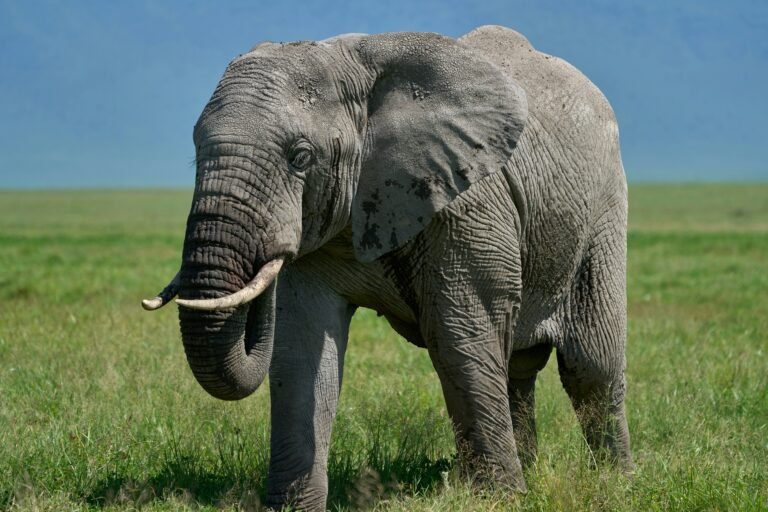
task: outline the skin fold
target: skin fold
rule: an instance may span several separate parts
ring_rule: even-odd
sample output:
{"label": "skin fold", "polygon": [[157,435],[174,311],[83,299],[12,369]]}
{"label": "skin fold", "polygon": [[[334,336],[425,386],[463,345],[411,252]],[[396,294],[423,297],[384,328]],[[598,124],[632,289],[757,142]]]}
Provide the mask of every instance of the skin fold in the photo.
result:
{"label": "skin fold", "polygon": [[254,391],[269,373],[272,410],[271,456],[268,480],[268,504],[324,510],[327,493],[327,459],[331,430],[341,386],[350,319],[358,306],[378,310],[404,338],[430,352],[456,432],[461,464],[475,480],[525,491],[522,467],[535,460],[534,380],[555,348],[562,380],[594,455],[629,471],[631,459],[624,407],[626,315],[625,269],[627,197],[615,116],[600,91],[568,63],[537,51],[520,34],[502,27],[485,26],[455,40],[434,34],[406,33],[343,36],[322,42],[264,43],[232,61],[195,127],[197,174],[178,281],[179,298],[189,300],[216,298],[240,291],[269,261],[286,258],[278,278],[256,299],[240,306],[208,311],[178,307],[185,352],[194,375],[206,391],[225,400],[241,399]]}

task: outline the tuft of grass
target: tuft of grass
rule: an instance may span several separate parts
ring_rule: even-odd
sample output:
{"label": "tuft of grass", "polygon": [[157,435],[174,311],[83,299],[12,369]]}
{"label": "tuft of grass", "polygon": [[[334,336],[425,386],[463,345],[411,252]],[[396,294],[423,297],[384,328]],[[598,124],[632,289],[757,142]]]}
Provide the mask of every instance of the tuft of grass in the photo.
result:
{"label": "tuft of grass", "polygon": [[[768,506],[768,316],[768,186],[764,185],[630,186],[628,395],[627,408],[637,471],[630,480],[606,468],[590,469],[588,451],[558,377],[554,358],[542,373],[536,390],[540,453],[538,463],[526,472],[530,491],[526,496],[472,489],[457,473],[452,435],[438,380],[425,351],[407,344],[371,311],[360,311],[353,320],[342,394],[329,457],[329,508],[336,510],[766,510]],[[138,300],[157,291],[177,269],[191,191],[122,191],[0,192],[0,510],[259,510],[263,502],[269,451],[269,408],[267,388],[240,402],[220,402],[206,395],[195,382],[185,362],[173,307],[149,315],[140,309]]]}

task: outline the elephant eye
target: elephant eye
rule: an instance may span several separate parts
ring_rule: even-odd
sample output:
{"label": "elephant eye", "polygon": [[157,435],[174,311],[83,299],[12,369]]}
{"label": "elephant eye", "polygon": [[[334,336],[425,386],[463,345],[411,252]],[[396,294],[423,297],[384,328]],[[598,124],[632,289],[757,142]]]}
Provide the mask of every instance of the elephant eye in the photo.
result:
{"label": "elephant eye", "polygon": [[309,166],[313,159],[313,148],[307,141],[300,141],[291,148],[288,158],[291,166],[298,170],[302,170]]}

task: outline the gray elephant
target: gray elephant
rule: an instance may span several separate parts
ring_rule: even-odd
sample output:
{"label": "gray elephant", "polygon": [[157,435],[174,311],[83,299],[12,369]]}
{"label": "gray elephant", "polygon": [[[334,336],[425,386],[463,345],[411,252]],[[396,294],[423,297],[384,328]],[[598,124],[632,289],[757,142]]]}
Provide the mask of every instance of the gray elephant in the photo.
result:
{"label": "gray elephant", "polygon": [[625,270],[627,193],[614,114],[599,89],[567,62],[536,51],[522,35],[502,27],[486,25],[456,40],[430,33],[353,34],[319,42],[263,43],[231,62],[194,128],[197,174],[180,270],[169,286],[143,307],[154,310],[178,295],[180,327],[187,360],[198,382],[214,397],[239,400],[256,390],[269,372],[273,415],[267,502],[317,510],[325,507],[329,440],[341,384],[350,320],[357,306],[378,310],[405,339],[429,350],[455,429],[462,462],[479,480],[525,490],[522,468],[535,459],[534,385],[555,346],[560,374],[593,452],[628,470],[632,464],[624,409],[626,314]]}

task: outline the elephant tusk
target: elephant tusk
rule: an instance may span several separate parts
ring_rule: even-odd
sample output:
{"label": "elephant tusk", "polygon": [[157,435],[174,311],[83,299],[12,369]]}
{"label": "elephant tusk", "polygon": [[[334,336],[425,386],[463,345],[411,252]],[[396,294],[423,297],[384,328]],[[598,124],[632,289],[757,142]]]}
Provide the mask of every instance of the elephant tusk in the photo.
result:
{"label": "elephant tusk", "polygon": [[236,307],[251,301],[261,294],[273,281],[277,276],[284,262],[284,258],[278,258],[268,262],[262,267],[254,278],[243,288],[237,292],[226,296],[212,299],[200,299],[196,300],[176,299],[177,304],[190,309],[212,311]]}
{"label": "elephant tusk", "polygon": [[173,299],[178,293],[180,277],[180,272],[177,273],[168,285],[155,297],[151,299],[146,299],[142,300],[142,307],[148,311],[153,311],[162,307]]}

